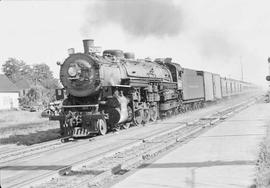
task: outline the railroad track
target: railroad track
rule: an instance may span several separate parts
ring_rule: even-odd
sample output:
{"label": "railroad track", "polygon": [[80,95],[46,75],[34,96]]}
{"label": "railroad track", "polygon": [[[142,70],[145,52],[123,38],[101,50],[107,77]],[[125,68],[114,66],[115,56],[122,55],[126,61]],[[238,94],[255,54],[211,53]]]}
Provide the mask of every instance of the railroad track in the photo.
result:
{"label": "railroad track", "polygon": [[[58,138],[57,140],[53,140],[29,146],[26,148],[19,149],[17,148],[11,149],[11,151],[3,152],[0,153],[0,163],[4,163],[8,162],[13,161],[20,158],[32,156],[36,154],[41,153],[47,151],[53,150],[57,148],[63,147],[63,149],[70,148],[68,147],[73,147],[74,143],[73,142],[65,143],[61,143]],[[112,132],[108,134],[103,138],[100,136],[98,136],[94,138],[89,138],[95,140],[99,139],[103,139],[115,135]],[[219,110],[216,115],[219,116],[225,113],[228,108],[226,108]],[[162,123],[163,120],[160,121],[148,123],[150,124],[147,125],[151,125],[157,123]],[[86,143],[79,143],[82,144],[88,144],[88,142],[84,142]],[[166,122],[167,125],[170,122]],[[166,119],[168,121],[169,119],[170,118]],[[193,122],[188,122],[191,123]]]}
{"label": "railroad track", "polygon": [[[73,164],[68,167],[59,170],[58,172],[61,176],[57,179],[52,180],[42,185],[37,186],[37,188],[48,187],[57,187],[64,182],[71,187],[87,187],[96,186],[107,178],[122,171],[126,171],[133,167],[137,167],[145,161],[154,157],[160,153],[170,148],[179,143],[181,143],[191,139],[209,129],[218,122],[227,118],[235,112],[242,110],[252,104],[254,100],[250,101],[244,102],[213,114],[213,115],[190,122],[179,122],[181,125],[172,130],[165,131],[158,134],[154,133],[140,140],[136,140],[133,142],[114,148],[109,151],[104,152],[87,160],[83,160]],[[81,176],[78,178],[75,176]],[[75,177],[73,179],[69,177]]]}
{"label": "railroad track", "polygon": [[[99,147],[100,152],[86,159],[78,160],[75,162],[69,164],[68,166],[56,168],[52,171],[44,173],[29,179],[12,184],[12,187],[28,187],[31,185],[37,185],[44,181],[47,181],[58,176],[58,180],[62,178],[71,177],[75,173],[83,174],[87,177],[84,183],[81,179],[78,184],[81,185],[88,184],[87,180],[92,179],[91,183],[105,174],[112,174],[120,170],[123,170],[127,164],[131,164],[139,159],[144,160],[152,156],[163,147],[167,136],[172,139],[165,142],[168,146],[175,141],[181,142],[181,137],[186,138],[201,129],[208,124],[214,123],[222,117],[230,112],[241,108],[246,102],[243,103],[232,107],[220,110],[211,116],[187,122],[180,121],[173,124],[177,124],[174,129],[166,130],[166,127],[158,131],[153,131],[152,134],[143,135],[138,139],[131,139],[127,142],[120,143],[115,145],[108,150],[108,146]],[[33,146],[25,150],[21,150],[16,152],[6,153],[0,156],[0,163],[1,165],[0,170],[4,168],[11,161],[15,161],[20,158],[26,158],[34,156],[39,153],[46,151],[55,149],[64,151],[68,148],[75,148],[79,143],[62,143],[58,141],[52,141],[50,142],[44,143],[37,146]],[[115,136],[113,133],[102,137],[95,138],[95,141],[106,140]],[[104,165],[100,167],[100,164],[110,163],[106,165],[108,167],[112,160],[118,163],[111,168],[106,168]],[[139,156],[132,154],[133,151],[137,151],[136,148],[142,151]],[[89,145],[89,141],[85,140],[80,143],[80,145]],[[129,161],[120,165],[119,161],[115,159],[119,159]],[[93,151],[87,151],[82,155],[90,155],[88,154]],[[170,123],[170,118],[168,123],[166,119],[166,124]],[[115,152],[120,155],[116,157]],[[162,124],[162,120],[157,123]],[[47,183],[45,187],[49,187]],[[91,170],[87,167],[91,167]],[[55,184],[52,181],[51,184]],[[83,169],[80,167],[84,166]],[[24,153],[20,156],[18,155]],[[90,175],[86,173],[87,171]],[[86,176],[91,176],[90,178]],[[114,170],[107,170],[112,169]]]}
{"label": "railroad track", "polygon": [[[249,102],[236,105],[230,108],[212,115],[212,116],[204,118],[200,118],[199,120],[188,123],[185,127],[176,129],[147,139],[143,140],[143,143],[136,148],[131,148],[126,151],[122,153],[118,153],[113,156],[103,159],[95,164],[89,166],[85,166],[77,171],[83,172],[86,171],[103,171],[103,172],[95,176],[82,178],[79,183],[72,185],[72,187],[81,188],[97,187],[103,184],[109,178],[109,182],[112,176],[128,171],[133,168],[137,168],[138,167],[142,168],[147,161],[164,152],[180,144],[186,143],[201,134],[218,125],[218,121],[219,122],[223,121],[231,116],[236,113],[246,108],[254,103],[254,101],[249,101]],[[103,165],[101,165],[105,163],[110,165]],[[110,161],[114,161],[114,162],[110,164]],[[68,175],[73,172],[71,172],[66,174]],[[218,113],[221,116],[217,116]]]}
{"label": "railroad track", "polygon": [[16,149],[17,150],[13,149],[14,150],[6,152],[2,152],[0,155],[0,163],[8,162],[20,158],[31,155],[37,154],[37,153],[46,151],[52,149],[54,149],[59,146],[63,144],[57,140],[52,140],[52,141],[41,143],[43,144],[39,144],[27,147],[28,148]]}

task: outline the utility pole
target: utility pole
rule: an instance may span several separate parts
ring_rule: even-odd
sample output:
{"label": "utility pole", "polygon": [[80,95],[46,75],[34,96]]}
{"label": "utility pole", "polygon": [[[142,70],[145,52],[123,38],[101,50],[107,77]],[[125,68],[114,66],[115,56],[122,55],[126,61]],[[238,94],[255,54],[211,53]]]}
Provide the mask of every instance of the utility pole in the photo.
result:
{"label": "utility pole", "polygon": [[268,97],[267,102],[270,102],[270,91],[269,93],[270,87],[270,56],[268,59],[268,76],[267,74],[266,79],[268,82],[268,88],[267,95]]}
{"label": "utility pole", "polygon": [[241,70],[241,79],[243,82],[243,67],[242,60],[242,56],[240,56],[240,60]]}

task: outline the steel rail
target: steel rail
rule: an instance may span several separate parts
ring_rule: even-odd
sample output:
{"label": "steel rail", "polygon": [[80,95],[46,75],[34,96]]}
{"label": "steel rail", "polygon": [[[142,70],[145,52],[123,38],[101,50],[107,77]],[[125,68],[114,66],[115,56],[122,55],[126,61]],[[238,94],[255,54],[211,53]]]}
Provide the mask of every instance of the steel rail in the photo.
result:
{"label": "steel rail", "polygon": [[[91,157],[88,161],[89,162],[96,160],[101,157],[103,157],[106,155],[104,154],[110,155],[124,148],[131,147],[135,146],[136,144],[140,144],[142,140],[147,140],[147,138],[150,139],[151,137],[155,137],[160,133],[164,133],[164,130],[162,129],[142,138],[139,140],[134,141],[130,141],[130,142],[116,147],[112,149],[108,150]],[[88,162],[86,160],[82,160],[71,164],[67,167],[56,169],[56,171],[43,174],[32,179],[27,180],[21,183],[15,184],[14,186],[22,187],[33,183],[38,180],[42,179],[46,179],[46,177],[49,177],[57,175],[55,174],[61,171],[65,171],[72,167],[81,165],[86,162]],[[237,104],[229,108],[227,106],[225,109],[221,110],[219,110],[219,113],[223,112],[225,110],[232,109],[240,105],[241,104]],[[77,147],[76,143],[75,145],[71,144],[70,147],[66,147],[60,148],[58,149],[64,150],[68,148]],[[108,137],[114,136],[114,134],[111,134],[110,136],[100,137],[101,138],[107,139]],[[89,144],[89,142],[84,142],[80,144]],[[167,131],[170,132],[172,131],[171,127],[170,130]],[[104,147],[105,148],[108,146],[104,146],[100,148],[100,149]],[[88,153],[91,151],[88,151],[84,153]],[[179,125],[175,127],[177,128]],[[246,102],[241,102],[244,103]]]}

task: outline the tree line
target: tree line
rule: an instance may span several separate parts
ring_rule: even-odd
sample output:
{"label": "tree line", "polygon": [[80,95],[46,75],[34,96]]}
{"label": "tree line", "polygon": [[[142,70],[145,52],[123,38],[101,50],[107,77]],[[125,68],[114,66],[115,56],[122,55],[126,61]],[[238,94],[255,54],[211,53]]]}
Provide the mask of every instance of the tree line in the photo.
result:
{"label": "tree line", "polygon": [[55,100],[55,89],[59,88],[60,84],[58,79],[54,78],[53,73],[48,65],[44,63],[30,65],[26,63],[22,60],[19,60],[15,58],[9,58],[2,66],[2,71],[12,82],[16,84],[22,80],[26,81],[30,87],[25,91],[27,91],[24,95],[20,97],[19,102],[21,106],[43,105],[44,106],[48,105],[49,103]]}

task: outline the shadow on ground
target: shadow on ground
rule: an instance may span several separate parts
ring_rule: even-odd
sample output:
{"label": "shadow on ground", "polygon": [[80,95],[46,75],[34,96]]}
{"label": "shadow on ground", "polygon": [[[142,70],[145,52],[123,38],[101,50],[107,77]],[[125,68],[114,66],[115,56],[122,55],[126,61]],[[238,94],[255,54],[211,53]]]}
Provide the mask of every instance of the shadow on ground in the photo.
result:
{"label": "shadow on ground", "polygon": [[22,165],[24,166],[0,166],[0,170],[6,171],[7,170],[21,171],[25,171],[28,170],[26,171],[34,170],[32,171],[37,170],[37,171],[41,170],[48,170],[53,171],[65,168],[69,167],[68,166],[58,165],[47,165],[47,166],[45,165],[41,166],[43,165],[38,165],[28,166]]}
{"label": "shadow on ground", "polygon": [[255,161],[251,160],[238,160],[236,161],[213,161],[195,162],[177,163],[152,163],[154,164],[149,163],[145,163],[138,167],[139,168],[196,168],[208,167],[219,166],[224,166],[229,165],[227,166],[236,165],[254,165],[255,163]]}
{"label": "shadow on ground", "polygon": [[1,138],[0,140],[0,144],[8,144],[27,145],[31,145],[43,142],[48,141],[55,139],[57,139],[61,137],[59,128],[55,128],[57,129],[51,129],[44,131],[37,131],[36,133],[32,133],[25,135],[12,135],[6,138]]}

